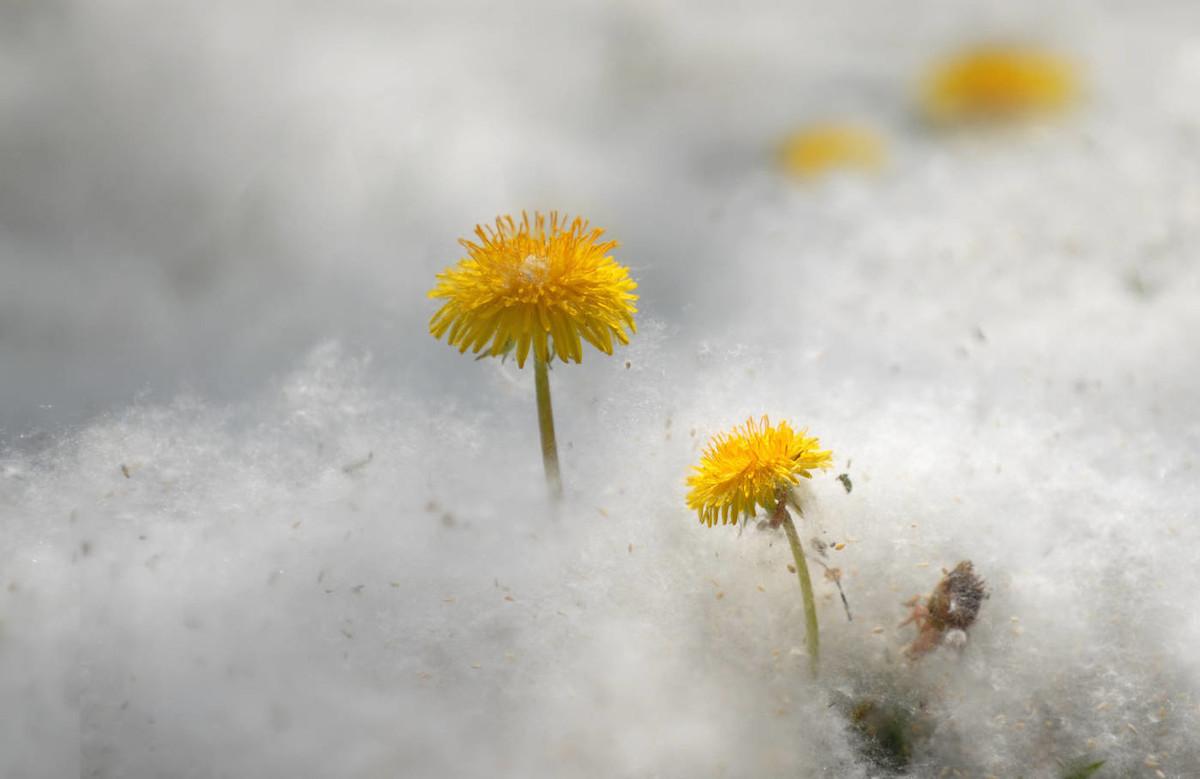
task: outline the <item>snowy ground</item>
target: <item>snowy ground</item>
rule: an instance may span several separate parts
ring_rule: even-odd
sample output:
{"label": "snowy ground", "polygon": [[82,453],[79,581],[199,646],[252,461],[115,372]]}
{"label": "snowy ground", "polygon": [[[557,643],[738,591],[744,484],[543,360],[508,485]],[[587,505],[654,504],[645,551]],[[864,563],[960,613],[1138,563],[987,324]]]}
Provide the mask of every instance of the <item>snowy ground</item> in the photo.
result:
{"label": "snowy ground", "polygon": [[[681,3],[212,2],[17,0],[0,7],[0,701],[0,777],[877,777],[838,700],[921,700],[935,729],[918,739],[911,776],[1063,777],[1071,761],[1107,761],[1096,777],[1200,777],[1200,171],[1200,5],[1180,3]],[[546,509],[529,370],[463,357],[427,335],[433,274],[461,256],[454,240],[480,221],[520,208],[567,209],[608,228],[640,286],[640,330],[631,347],[552,372],[568,500],[559,518]],[[831,473],[815,478],[803,535],[835,542],[854,621],[822,580],[823,678],[806,678],[801,607],[783,538],[765,530],[701,527],[683,505],[685,474],[709,434],[763,412],[811,428],[854,482],[849,495]],[[1037,40],[1077,59],[1089,89],[1080,110],[1055,125],[984,134],[931,134],[913,113],[912,84],[931,59],[981,35]],[[846,115],[872,124],[888,139],[890,163],[882,173],[798,186],[770,169],[771,146],[797,123]],[[902,603],[969,558],[992,590],[966,648],[905,664]]]}

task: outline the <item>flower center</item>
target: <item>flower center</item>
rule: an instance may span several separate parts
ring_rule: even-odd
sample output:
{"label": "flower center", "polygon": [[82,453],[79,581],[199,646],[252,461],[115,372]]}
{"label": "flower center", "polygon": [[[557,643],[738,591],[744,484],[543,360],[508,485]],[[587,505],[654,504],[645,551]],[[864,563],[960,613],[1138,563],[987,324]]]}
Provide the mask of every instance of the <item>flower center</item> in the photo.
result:
{"label": "flower center", "polygon": [[533,284],[542,282],[546,280],[549,268],[549,262],[548,258],[537,256],[529,253],[522,261],[518,269],[518,275],[521,281],[528,284]]}

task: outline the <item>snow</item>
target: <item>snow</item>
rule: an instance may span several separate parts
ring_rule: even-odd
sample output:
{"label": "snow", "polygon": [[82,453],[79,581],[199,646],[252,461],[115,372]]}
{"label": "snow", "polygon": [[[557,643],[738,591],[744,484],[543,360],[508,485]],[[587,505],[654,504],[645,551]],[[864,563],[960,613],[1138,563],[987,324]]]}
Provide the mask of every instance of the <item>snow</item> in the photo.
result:
{"label": "snow", "polygon": [[[822,4],[610,3],[155,2],[19,3],[0,11],[0,163],[0,398],[0,777],[880,776],[846,714],[852,703],[923,704],[909,775],[1060,777],[1072,761],[1107,761],[1098,776],[1193,776],[1200,765],[1200,478],[1200,101],[1200,12],[1190,3]],[[607,228],[639,286],[639,331],[630,346],[551,371],[566,498],[558,512],[545,499],[529,368],[463,356],[427,335],[428,290],[474,224],[520,208],[562,208]],[[854,620],[816,567],[823,653],[821,679],[808,679],[800,598],[781,532],[701,526],[684,506],[685,475],[709,435],[764,412],[806,427],[834,452],[838,468],[811,481],[801,536],[846,544],[824,561],[839,568]],[[988,132],[933,133],[913,115],[912,86],[928,62],[957,45],[987,36],[1031,38],[1077,58],[1088,89],[1079,109],[1056,123]],[[889,142],[886,169],[798,185],[771,169],[772,146],[799,124],[847,116],[874,126]],[[962,645],[905,662],[907,601],[968,558],[992,593]]]}

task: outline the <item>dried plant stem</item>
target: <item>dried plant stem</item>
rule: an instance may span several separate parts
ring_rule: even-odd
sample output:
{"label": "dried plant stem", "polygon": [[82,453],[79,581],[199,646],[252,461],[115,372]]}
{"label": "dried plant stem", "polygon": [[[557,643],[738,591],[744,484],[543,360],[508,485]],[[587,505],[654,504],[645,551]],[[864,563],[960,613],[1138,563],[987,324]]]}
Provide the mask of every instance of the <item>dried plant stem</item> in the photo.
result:
{"label": "dried plant stem", "polygon": [[787,535],[795,561],[795,565],[801,591],[805,614],[806,643],[812,677],[817,678],[819,665],[819,630],[813,588],[805,556],[797,530],[787,509],[789,494],[785,493],[780,496],[773,521],[782,524]]}
{"label": "dried plant stem", "polygon": [[545,474],[552,499],[559,501],[562,496],[562,487],[555,435],[548,374],[548,366],[546,361],[535,355],[534,365],[537,407],[542,452]]}

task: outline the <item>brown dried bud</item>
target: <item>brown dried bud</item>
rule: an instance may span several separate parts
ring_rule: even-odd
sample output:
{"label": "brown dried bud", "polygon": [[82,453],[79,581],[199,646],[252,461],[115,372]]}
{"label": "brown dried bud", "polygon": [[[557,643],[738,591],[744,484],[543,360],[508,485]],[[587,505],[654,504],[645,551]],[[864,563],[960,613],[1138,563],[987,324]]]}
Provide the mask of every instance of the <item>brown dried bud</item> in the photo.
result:
{"label": "brown dried bud", "polygon": [[986,588],[983,580],[974,573],[971,561],[962,561],[953,570],[946,574],[928,598],[927,605],[929,622],[940,632],[952,628],[965,630],[971,626],[977,618],[982,602],[987,596]]}
{"label": "brown dried bud", "polygon": [[908,656],[915,659],[939,646],[949,631],[958,631],[958,646],[965,642],[967,629],[976,621],[983,600],[989,597],[984,581],[974,573],[971,561],[963,561],[945,575],[922,605],[917,598],[907,604],[914,610],[904,624],[915,623],[919,632],[918,637],[906,650]]}

